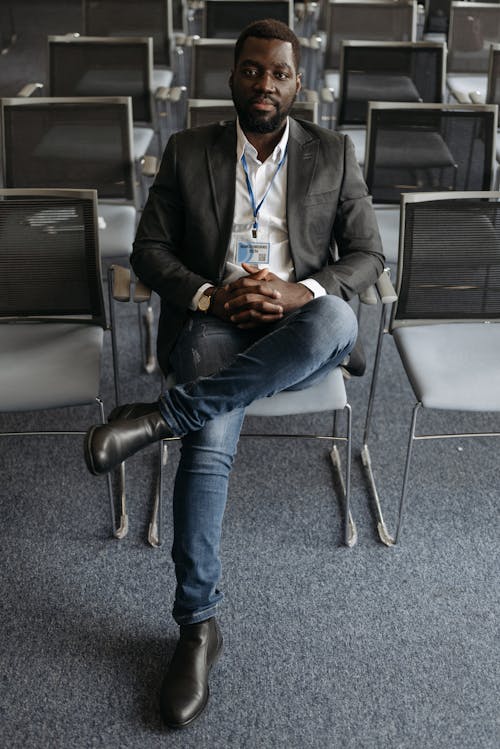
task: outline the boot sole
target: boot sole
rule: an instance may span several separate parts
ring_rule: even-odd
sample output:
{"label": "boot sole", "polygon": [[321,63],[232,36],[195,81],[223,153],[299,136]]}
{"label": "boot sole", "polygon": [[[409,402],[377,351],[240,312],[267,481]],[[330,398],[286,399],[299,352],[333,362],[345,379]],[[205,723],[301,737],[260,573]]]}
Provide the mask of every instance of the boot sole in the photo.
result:
{"label": "boot sole", "polygon": [[95,476],[101,475],[102,472],[98,471],[95,466],[92,453],[90,446],[94,432],[97,426],[91,427],[86,436],[84,442],[84,456],[87,467],[90,473]]}

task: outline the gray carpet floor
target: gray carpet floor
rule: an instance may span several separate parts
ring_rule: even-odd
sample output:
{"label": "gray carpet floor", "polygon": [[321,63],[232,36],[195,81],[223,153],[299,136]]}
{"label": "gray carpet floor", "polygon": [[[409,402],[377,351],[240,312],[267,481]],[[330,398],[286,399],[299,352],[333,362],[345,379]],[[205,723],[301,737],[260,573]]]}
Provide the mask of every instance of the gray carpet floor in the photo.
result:
{"label": "gray carpet floor", "polygon": [[[491,749],[499,746],[498,450],[495,440],[448,441],[416,445],[408,512],[399,546],[388,550],[377,540],[372,506],[358,459],[370,377],[347,383],[354,416],[353,509],[360,539],[353,550],[342,546],[342,511],[334,487],[325,445],[317,441],[242,439],[232,478],[222,542],[224,603],[219,614],[226,649],[211,678],[211,700],[203,716],[184,732],[172,732],[162,726],[158,710],[158,690],[177,635],[170,613],[174,584],[169,550],[172,534],[169,496],[179,448],[171,446],[164,497],[163,546],[154,550],[145,542],[157,468],[157,451],[152,447],[127,462],[130,533],[121,542],[111,537],[105,480],[88,475],[83,461],[81,437],[8,437],[0,442],[0,744],[7,749],[153,749],[157,747],[219,749]],[[395,513],[413,397],[390,339],[386,347],[373,433],[373,451],[389,519]],[[123,400],[152,400],[158,392],[159,376],[142,373],[134,309],[120,304],[118,329]],[[25,415],[0,415],[0,430],[67,424],[85,429],[97,416],[90,408]],[[247,430],[328,431],[330,421],[324,414],[291,419],[248,420]],[[424,414],[423,427],[498,428],[498,417],[436,413]],[[102,391],[108,412],[112,406],[111,358],[108,345],[102,372]],[[363,337],[372,362],[376,320],[366,313],[362,320]],[[61,3],[58,31],[65,31],[78,2]],[[32,3],[32,22],[42,27],[43,8],[59,4]],[[0,78],[3,94],[15,84]]]}

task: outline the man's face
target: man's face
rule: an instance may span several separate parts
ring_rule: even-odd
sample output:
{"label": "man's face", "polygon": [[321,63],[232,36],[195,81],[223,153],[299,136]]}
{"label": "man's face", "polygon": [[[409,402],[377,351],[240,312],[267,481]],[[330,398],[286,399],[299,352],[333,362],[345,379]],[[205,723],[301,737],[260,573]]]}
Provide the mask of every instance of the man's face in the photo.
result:
{"label": "man's face", "polygon": [[290,111],[300,87],[300,78],[296,71],[291,43],[277,39],[263,39],[249,36],[245,41],[235,68],[230,77],[229,83],[234,103],[242,129],[247,132],[258,133],[270,133],[280,129]]}

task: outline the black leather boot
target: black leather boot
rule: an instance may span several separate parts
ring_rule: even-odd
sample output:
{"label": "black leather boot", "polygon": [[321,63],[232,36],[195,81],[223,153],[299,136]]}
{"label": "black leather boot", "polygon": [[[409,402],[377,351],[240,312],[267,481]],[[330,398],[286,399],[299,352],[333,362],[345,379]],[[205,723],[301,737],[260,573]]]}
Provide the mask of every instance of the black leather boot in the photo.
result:
{"label": "black leather boot", "polygon": [[119,407],[110,414],[111,422],[107,424],[92,426],[85,437],[84,450],[85,461],[90,472],[95,475],[103,474],[112,470],[127,458],[146,446],[161,439],[174,436],[172,432],[160,413],[158,403],[134,404]]}
{"label": "black leather boot", "polygon": [[170,728],[182,728],[188,725],[200,715],[208,702],[209,694],[208,679],[211,668],[221,653],[223,639],[215,617],[199,623],[180,626],[180,638],[161,688],[160,699],[161,716]]}

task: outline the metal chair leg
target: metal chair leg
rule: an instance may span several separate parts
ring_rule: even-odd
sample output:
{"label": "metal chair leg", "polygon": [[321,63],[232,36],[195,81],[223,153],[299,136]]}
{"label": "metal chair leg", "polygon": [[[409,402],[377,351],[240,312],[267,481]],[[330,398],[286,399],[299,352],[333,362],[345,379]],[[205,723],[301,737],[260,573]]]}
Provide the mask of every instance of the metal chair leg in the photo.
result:
{"label": "metal chair leg", "polygon": [[168,443],[165,441],[160,441],[159,446],[160,453],[159,458],[159,468],[153,510],[149,525],[148,536],[148,541],[151,546],[156,547],[161,546],[161,527],[162,507],[163,485],[163,469],[166,465],[168,461]]}
{"label": "metal chair leg", "polygon": [[[120,465],[120,524],[117,528],[115,507],[113,486],[111,474],[107,474],[107,481],[108,495],[110,507],[110,511],[113,534],[116,538],[122,539],[128,534],[128,517],[126,509],[126,491],[125,468],[125,462]],[[100,398],[96,398],[96,402],[99,408],[102,425],[106,423],[106,419],[104,409],[104,404]]]}
{"label": "metal chair leg", "polygon": [[[346,457],[345,480],[341,464],[340,454],[337,445],[334,443],[330,453],[330,457],[333,468],[338,478],[344,502],[344,541],[345,545],[351,548],[357,543],[358,537],[356,525],[352,516],[350,506],[351,482],[351,453],[352,409],[348,403],[346,409],[347,426],[346,431]],[[335,434],[335,425],[334,427],[334,436]]]}
{"label": "metal chair leg", "polygon": [[407,494],[409,473],[415,438],[416,423],[418,412],[421,407],[421,403],[417,402],[414,407],[408,441],[404,473],[399,505],[395,534],[391,536],[384,519],[380,499],[376,484],[370,455],[368,445],[364,443],[361,456],[363,464],[375,503],[377,522],[377,528],[380,539],[386,546],[393,546],[398,543],[401,529],[403,515],[405,507]]}

